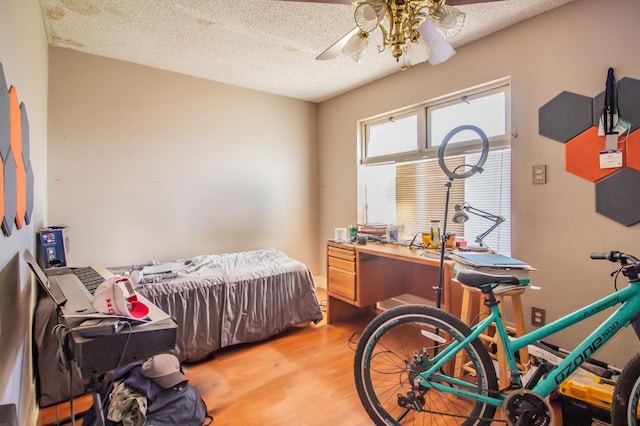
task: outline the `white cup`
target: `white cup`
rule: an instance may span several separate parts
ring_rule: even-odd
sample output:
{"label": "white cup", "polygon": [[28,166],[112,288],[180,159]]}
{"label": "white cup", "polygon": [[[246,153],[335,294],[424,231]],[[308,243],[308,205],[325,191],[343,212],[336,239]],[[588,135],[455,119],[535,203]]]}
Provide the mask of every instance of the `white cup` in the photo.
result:
{"label": "white cup", "polygon": [[347,229],[345,228],[335,228],[335,240],[340,241],[347,240]]}

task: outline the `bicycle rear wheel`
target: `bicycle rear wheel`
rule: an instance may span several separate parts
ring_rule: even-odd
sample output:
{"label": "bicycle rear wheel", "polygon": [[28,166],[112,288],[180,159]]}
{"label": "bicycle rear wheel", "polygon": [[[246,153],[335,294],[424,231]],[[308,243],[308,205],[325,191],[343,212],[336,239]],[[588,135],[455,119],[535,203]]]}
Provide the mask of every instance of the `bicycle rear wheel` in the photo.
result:
{"label": "bicycle rear wheel", "polygon": [[625,366],[615,387],[613,397],[611,409],[612,423],[613,426],[635,426],[640,424],[638,413],[640,396],[640,354],[636,354]]}
{"label": "bicycle rear wheel", "polygon": [[[495,413],[496,407],[414,384],[414,378],[429,367],[432,357],[454,342],[462,340],[471,333],[469,327],[447,312],[425,305],[405,305],[388,310],[374,319],[364,330],[357,345],[354,362],[354,374],[359,398],[370,417],[378,425],[403,424],[489,425]],[[469,383],[474,393],[494,396],[498,394],[498,386],[495,369],[486,349],[477,338],[464,349],[468,367],[454,371],[453,361],[446,364],[441,373],[458,377]]]}

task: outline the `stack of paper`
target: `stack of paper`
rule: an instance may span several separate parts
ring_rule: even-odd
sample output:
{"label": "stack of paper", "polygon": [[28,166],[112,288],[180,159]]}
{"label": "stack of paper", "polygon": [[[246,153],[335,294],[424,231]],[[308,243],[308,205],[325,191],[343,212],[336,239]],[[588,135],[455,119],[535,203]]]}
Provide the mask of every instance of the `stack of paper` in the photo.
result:
{"label": "stack of paper", "polygon": [[383,236],[386,234],[387,226],[386,224],[358,224],[358,234],[365,234]]}
{"label": "stack of paper", "polygon": [[473,266],[497,267],[510,268],[530,268],[526,262],[503,255],[499,254],[476,252],[453,252],[449,255],[453,260]]}
{"label": "stack of paper", "polygon": [[454,268],[454,272],[464,269],[471,269],[489,274],[506,275],[514,276],[519,279],[521,284],[530,284],[529,271],[536,270],[523,261],[499,254],[484,253],[476,252],[452,252],[448,257],[456,262]]}

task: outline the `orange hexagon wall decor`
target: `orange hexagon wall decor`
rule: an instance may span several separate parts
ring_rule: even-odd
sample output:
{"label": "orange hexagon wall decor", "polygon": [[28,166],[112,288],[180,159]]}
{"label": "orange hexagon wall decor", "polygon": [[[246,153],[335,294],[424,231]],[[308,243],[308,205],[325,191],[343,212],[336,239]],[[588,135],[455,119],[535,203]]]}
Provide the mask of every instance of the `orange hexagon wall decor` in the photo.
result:
{"label": "orange hexagon wall decor", "polygon": [[640,129],[631,133],[628,137],[626,143],[626,152],[627,156],[626,163],[627,166],[640,171]]}
{"label": "orange hexagon wall decor", "polygon": [[625,167],[624,143],[619,143],[618,148],[623,150],[623,162],[622,167],[616,168],[600,168],[600,152],[605,149],[605,142],[604,137],[598,135],[598,128],[594,126],[575,137],[565,144],[565,169],[569,172],[592,182],[596,182],[601,179]]}

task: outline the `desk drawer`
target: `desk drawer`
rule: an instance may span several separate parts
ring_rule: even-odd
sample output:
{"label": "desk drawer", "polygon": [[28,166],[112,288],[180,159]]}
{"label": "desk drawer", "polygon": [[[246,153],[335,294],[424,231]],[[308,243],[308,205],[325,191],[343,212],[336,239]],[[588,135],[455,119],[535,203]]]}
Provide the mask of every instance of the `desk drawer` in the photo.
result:
{"label": "desk drawer", "polygon": [[342,259],[353,262],[355,261],[355,249],[351,248],[342,248],[330,246],[328,248],[328,256]]}
{"label": "desk drawer", "polygon": [[347,272],[329,265],[328,272],[328,292],[337,294],[355,301],[355,273]]}
{"label": "desk drawer", "polygon": [[355,273],[355,262],[352,260],[346,260],[334,257],[328,257],[328,266],[343,270],[348,272]]}

